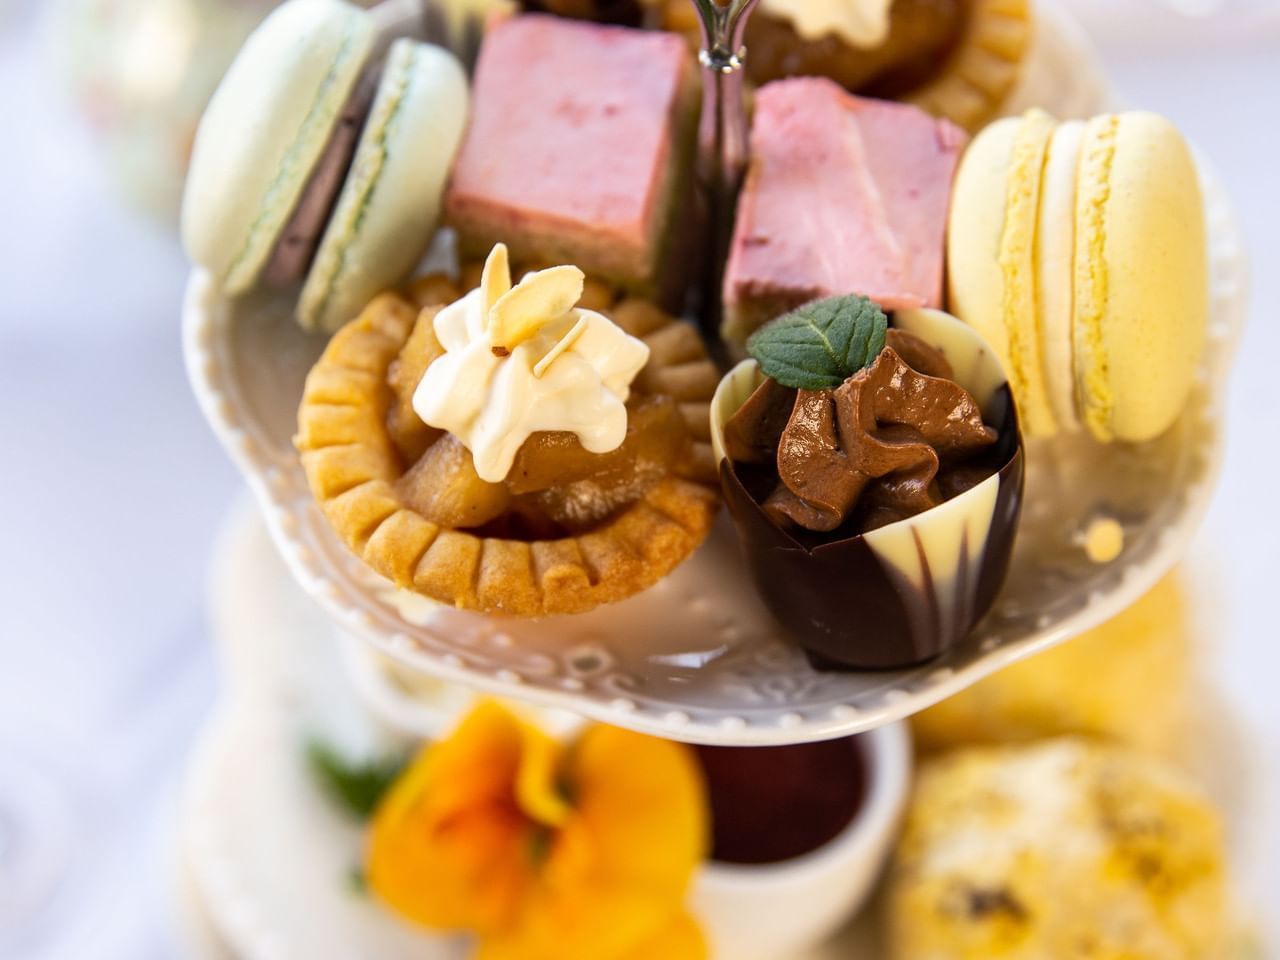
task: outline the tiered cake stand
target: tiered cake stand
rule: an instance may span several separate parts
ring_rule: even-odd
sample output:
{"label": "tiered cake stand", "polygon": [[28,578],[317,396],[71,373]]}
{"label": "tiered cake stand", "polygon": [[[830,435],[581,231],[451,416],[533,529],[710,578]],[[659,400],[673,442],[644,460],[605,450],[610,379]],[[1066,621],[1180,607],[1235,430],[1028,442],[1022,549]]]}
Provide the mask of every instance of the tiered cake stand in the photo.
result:
{"label": "tiered cake stand", "polygon": [[[1208,341],[1191,399],[1180,419],[1163,437],[1145,444],[1100,446],[1082,437],[1029,443],[1025,505],[1009,579],[993,610],[966,641],[927,665],[899,671],[831,672],[817,671],[785,637],[756,597],[731,525],[723,516],[703,549],[657,586],[632,599],[587,614],[534,621],[495,618],[443,608],[393,587],[345,550],[315,504],[290,441],[305,375],[324,343],[294,326],[287,301],[264,295],[229,301],[202,270],[191,275],[184,310],[184,349],[190,380],[209,423],[248,481],[276,544],[295,578],[341,628],[418,671],[495,693],[568,709],[606,722],[677,740],[744,745],[791,743],[857,733],[911,714],[1011,663],[1101,623],[1133,602],[1179,559],[1211,499],[1221,451],[1223,400],[1231,356],[1245,317],[1246,269],[1240,233],[1215,175],[1200,165],[1211,237],[1212,297]],[[1095,113],[1109,102],[1090,53],[1072,24],[1051,6],[1042,10],[1037,51],[1012,108],[1038,103],[1064,118]],[[1123,547],[1114,559],[1094,563],[1085,547],[1086,533],[1099,520],[1123,530]]]}
{"label": "tiered cake stand", "polygon": [[[1097,625],[1132,603],[1180,558],[1211,497],[1221,450],[1223,403],[1231,356],[1245,317],[1246,265],[1240,234],[1216,177],[1201,164],[1211,241],[1212,303],[1208,345],[1187,410],[1165,437],[1139,447],[1107,447],[1072,438],[1029,444],[1025,507],[1011,574],[997,605],[967,641],[924,667],[892,672],[818,672],[782,634],[754,594],[731,524],[723,517],[706,545],[664,582],[634,599],[586,615],[534,622],[502,620],[448,610],[398,591],[351,557],[329,528],[310,494],[290,441],[305,374],[324,346],[294,326],[289,303],[266,296],[230,301],[199,270],[191,277],[184,309],[184,350],[190,380],[209,423],[249,483],[258,511],[238,513],[220,550],[212,596],[215,630],[229,659],[230,691],[193,760],[183,824],[182,854],[199,957],[259,959],[336,956],[453,960],[467,952],[459,941],[425,935],[342,889],[341,877],[358,858],[360,832],[330,811],[308,779],[298,743],[317,732],[359,752],[394,734],[359,705],[352,670],[338,655],[333,634],[342,633],[420,675],[566,710],[625,727],[684,741],[740,745],[791,744],[872,730],[914,713],[1002,667]],[[1096,113],[1113,103],[1080,30],[1055,6],[1043,3],[1035,48],[1009,113],[1038,104],[1066,119]],[[1221,718],[1195,764],[1233,824],[1261,822],[1248,761],[1227,710],[1207,699],[1204,714]],[[881,955],[865,919],[804,960]],[[1123,530],[1123,549],[1105,563],[1092,561],[1085,547],[1088,530],[1100,520]],[[1234,844],[1246,861],[1249,844]]]}

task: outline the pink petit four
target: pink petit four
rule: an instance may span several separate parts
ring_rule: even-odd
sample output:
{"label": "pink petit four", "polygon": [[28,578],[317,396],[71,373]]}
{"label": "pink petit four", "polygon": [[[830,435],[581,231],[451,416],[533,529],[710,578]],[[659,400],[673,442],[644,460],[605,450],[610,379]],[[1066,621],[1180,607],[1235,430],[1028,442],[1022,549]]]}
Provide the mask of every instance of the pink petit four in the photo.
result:
{"label": "pink petit four", "polygon": [[829,79],[805,77],[773,82],[758,90],[751,136],[751,161],[737,209],[737,219],[723,286],[726,338],[740,340],[767,320],[814,298],[851,293],[866,295],[888,309],[939,305],[942,297],[944,236],[953,175],[968,137],[961,129],[912,106],[850,95]]}
{"label": "pink petit four", "polygon": [[475,76],[471,125],[460,152],[445,203],[447,216],[459,231],[464,250],[480,253],[503,240],[517,260],[574,263],[589,273],[644,291],[656,285],[676,222],[676,201],[690,166],[698,98],[697,72],[682,38],[672,34],[601,25],[533,14],[513,17],[492,25],[481,50]]}

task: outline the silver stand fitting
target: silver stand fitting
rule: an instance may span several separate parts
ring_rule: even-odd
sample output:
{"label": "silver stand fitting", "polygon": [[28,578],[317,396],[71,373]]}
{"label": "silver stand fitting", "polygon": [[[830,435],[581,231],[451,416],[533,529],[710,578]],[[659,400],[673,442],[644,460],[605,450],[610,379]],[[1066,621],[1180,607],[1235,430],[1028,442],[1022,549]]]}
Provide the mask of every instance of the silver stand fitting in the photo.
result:
{"label": "silver stand fitting", "polygon": [[758,0],[729,0],[724,4],[711,0],[693,0],[702,30],[704,44],[698,58],[705,69],[703,100],[698,139],[697,173],[707,202],[709,221],[710,260],[707,265],[702,307],[703,317],[719,326],[720,280],[729,247],[737,195],[748,159],[748,124],[743,89],[743,70],[746,54],[743,38],[747,21]]}

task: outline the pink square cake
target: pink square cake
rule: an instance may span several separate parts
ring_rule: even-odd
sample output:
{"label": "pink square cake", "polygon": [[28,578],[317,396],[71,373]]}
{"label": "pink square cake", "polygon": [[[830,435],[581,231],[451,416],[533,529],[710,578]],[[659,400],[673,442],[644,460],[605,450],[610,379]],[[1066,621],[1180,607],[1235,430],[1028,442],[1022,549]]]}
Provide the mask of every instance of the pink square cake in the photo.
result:
{"label": "pink square cake", "polygon": [[801,304],[820,297],[857,293],[873,298],[886,309],[941,305],[943,278],[944,237],[953,176],[968,136],[958,127],[908,105],[853,96],[826,78],[795,78],[770,83],[758,91],[751,135],[751,160],[741,197],[723,287],[726,339],[739,341],[763,323]]}
{"label": "pink square cake", "polygon": [[689,51],[680,36],[529,14],[498,21],[486,34],[475,73],[472,118],[446,198],[446,215],[458,230],[464,251],[482,255],[497,241],[507,242],[515,259],[574,263],[589,273],[644,290],[655,285],[675,223],[677,200],[690,167],[697,106],[697,77]]}

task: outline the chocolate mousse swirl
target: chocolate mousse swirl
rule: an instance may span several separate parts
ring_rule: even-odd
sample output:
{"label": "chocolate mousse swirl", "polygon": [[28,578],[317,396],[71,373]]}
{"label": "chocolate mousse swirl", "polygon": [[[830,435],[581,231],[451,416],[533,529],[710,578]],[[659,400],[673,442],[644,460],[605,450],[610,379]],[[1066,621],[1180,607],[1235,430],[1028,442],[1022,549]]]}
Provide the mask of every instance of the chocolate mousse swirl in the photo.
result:
{"label": "chocolate mousse swirl", "polygon": [[742,463],[766,463],[776,457],[777,483],[763,501],[764,511],[783,528],[797,526],[814,532],[831,532],[843,526],[857,513],[864,531],[929,510],[982,478],[977,471],[965,471],[964,463],[996,441],[996,432],[983,423],[981,411],[972,396],[952,380],[953,372],[942,353],[907,332],[890,329],[885,347],[874,362],[832,390],[792,390],[768,379],[726,424],[725,437],[728,456]]}

